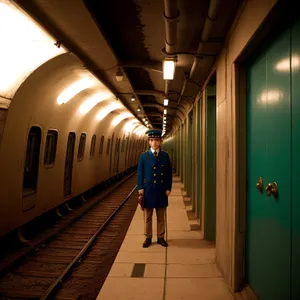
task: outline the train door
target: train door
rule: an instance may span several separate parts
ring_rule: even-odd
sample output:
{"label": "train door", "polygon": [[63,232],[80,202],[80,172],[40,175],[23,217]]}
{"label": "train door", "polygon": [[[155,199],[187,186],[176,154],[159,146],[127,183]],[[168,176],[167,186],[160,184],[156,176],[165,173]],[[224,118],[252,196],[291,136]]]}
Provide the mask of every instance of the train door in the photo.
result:
{"label": "train door", "polygon": [[64,196],[65,198],[71,194],[72,179],[73,161],[74,157],[75,139],[75,133],[71,132],[70,131],[68,138],[66,153],[65,165],[64,176]]}
{"label": "train door", "polygon": [[28,136],[24,168],[23,179],[23,199],[22,203],[23,211],[29,210],[35,206],[36,200],[36,193],[38,180],[40,152],[41,138],[42,133],[39,127],[34,126],[30,130]]}
{"label": "train door", "polygon": [[[247,70],[247,177],[246,232],[246,279],[257,296],[261,300],[300,299],[299,295],[291,297],[291,269],[292,241],[291,237],[292,229],[292,213],[299,213],[299,196],[297,199],[298,211],[292,205],[292,193],[299,184],[299,180],[293,188],[291,170],[294,163],[299,165],[297,157],[300,149],[299,144],[294,144],[296,153],[292,152],[292,139],[299,140],[299,131],[292,134],[294,125],[299,127],[299,111],[293,110],[299,106],[299,97],[297,100],[291,92],[291,74],[290,70],[291,54],[295,51],[291,47],[292,42],[290,28],[282,33],[277,33],[275,39],[270,41],[263,51],[248,63]],[[299,92],[299,82],[295,82],[292,92]],[[299,168],[294,175],[293,180],[299,179]],[[292,120],[291,115],[292,110],[298,117]],[[294,38],[299,42],[299,31]],[[295,282],[299,275],[295,274]],[[297,285],[299,291],[299,279]]]}

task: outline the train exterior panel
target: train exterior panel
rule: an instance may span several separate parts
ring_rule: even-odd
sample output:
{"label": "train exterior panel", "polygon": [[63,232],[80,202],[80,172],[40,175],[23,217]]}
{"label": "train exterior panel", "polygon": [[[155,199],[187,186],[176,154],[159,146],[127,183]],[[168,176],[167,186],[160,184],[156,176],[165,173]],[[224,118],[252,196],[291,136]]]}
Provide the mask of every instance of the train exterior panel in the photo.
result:
{"label": "train exterior panel", "polygon": [[[52,59],[35,70],[22,84],[16,93],[9,108],[4,127],[0,149],[0,237],[49,210],[80,194],[137,164],[138,154],[145,149],[145,137],[124,128],[124,120],[117,125],[112,124],[119,112],[109,112],[103,116],[101,120],[97,119],[97,115],[112,99],[107,99],[98,103],[96,108],[87,112],[81,109],[89,96],[93,94],[95,89],[91,88],[83,90],[72,98],[69,102],[59,105],[57,99],[64,89],[89,74],[82,66],[81,62],[74,54],[66,53]],[[56,142],[55,157],[54,162],[47,164],[47,152]],[[35,141],[40,139],[39,146],[33,149]],[[38,155],[38,166],[32,166]],[[36,178],[36,182],[32,184],[32,176]],[[30,173],[25,181],[26,171]],[[47,145],[47,140],[53,144]],[[30,168],[37,169],[30,172]],[[32,146],[27,144],[31,142]]]}

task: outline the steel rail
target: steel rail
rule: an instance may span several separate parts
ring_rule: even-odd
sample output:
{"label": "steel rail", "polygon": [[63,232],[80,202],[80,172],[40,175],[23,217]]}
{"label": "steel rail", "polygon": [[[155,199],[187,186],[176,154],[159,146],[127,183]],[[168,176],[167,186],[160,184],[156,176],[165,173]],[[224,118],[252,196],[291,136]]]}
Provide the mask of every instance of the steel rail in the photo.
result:
{"label": "steel rail", "polygon": [[2,267],[0,269],[0,275],[2,275],[9,271],[10,268],[15,264],[19,262],[23,259],[29,254],[33,251],[38,248],[42,245],[48,242],[62,231],[71,224],[77,220],[96,205],[105,199],[124,183],[128,180],[134,175],[135,175],[137,171],[134,171],[134,172],[123,179],[120,182],[116,183],[116,185],[100,196],[98,200],[96,200],[84,209],[78,213],[74,211],[71,213],[75,214],[61,226],[59,228],[55,229],[49,234],[44,238],[36,243],[34,243],[26,249],[23,251],[21,253],[16,259],[13,259],[8,262]]}
{"label": "steel rail", "polygon": [[128,200],[137,188],[137,184],[126,197],[118,207],[108,218],[101,226],[97,231],[89,240],[83,247],[77,255],[68,265],[56,279],[51,285],[40,299],[44,300],[48,299],[57,288],[58,286],[63,280],[73,267],[82,257],[86,252],[92,245],[95,240],[115,215],[123,206]]}

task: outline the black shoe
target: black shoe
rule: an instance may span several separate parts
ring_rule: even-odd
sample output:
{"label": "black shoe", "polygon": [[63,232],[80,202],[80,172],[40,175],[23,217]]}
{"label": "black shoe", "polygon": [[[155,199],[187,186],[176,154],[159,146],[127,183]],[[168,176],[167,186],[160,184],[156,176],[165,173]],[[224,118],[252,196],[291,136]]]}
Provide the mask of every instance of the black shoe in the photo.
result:
{"label": "black shoe", "polygon": [[158,238],[157,243],[164,247],[168,247],[168,243],[166,242],[164,238]]}
{"label": "black shoe", "polygon": [[151,238],[146,238],[146,239],[143,244],[143,248],[147,248],[151,245],[152,241]]}

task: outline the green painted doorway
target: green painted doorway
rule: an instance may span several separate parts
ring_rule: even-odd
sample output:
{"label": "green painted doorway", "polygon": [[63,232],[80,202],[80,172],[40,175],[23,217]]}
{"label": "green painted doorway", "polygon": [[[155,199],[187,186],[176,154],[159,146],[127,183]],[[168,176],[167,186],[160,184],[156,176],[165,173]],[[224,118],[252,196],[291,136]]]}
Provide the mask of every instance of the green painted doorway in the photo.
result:
{"label": "green painted doorway", "polygon": [[[272,39],[267,39],[267,44],[261,52],[247,64],[247,202],[246,225],[246,279],[258,298],[262,300],[300,299],[300,291],[298,270],[300,266],[300,219],[300,205],[297,187],[300,181],[298,155],[300,148],[300,69],[300,24],[299,20],[288,28],[275,33]],[[278,195],[272,190],[271,194],[267,194],[268,186],[273,186],[276,182],[278,189]]]}

